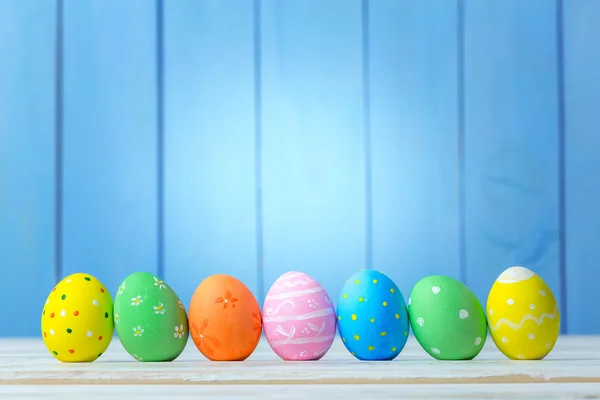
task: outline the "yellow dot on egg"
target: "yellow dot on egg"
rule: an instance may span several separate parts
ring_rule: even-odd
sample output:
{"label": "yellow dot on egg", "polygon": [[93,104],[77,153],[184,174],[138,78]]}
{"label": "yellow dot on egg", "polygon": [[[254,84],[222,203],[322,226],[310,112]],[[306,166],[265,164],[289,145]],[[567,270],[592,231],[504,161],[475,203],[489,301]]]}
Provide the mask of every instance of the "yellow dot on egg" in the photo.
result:
{"label": "yellow dot on egg", "polygon": [[372,317],[370,320],[371,323],[374,323],[375,321],[374,317],[373,319]]}
{"label": "yellow dot on egg", "polygon": [[406,337],[408,335],[408,331],[405,331],[404,334]]}
{"label": "yellow dot on egg", "polygon": [[353,352],[350,353],[354,356],[355,356],[355,353]]}
{"label": "yellow dot on egg", "polygon": [[363,296],[362,298],[361,296],[358,300],[360,301],[358,302],[363,302],[364,300]]}
{"label": "yellow dot on egg", "polygon": [[381,332],[380,335],[381,337],[382,335],[382,337],[387,335],[388,334],[384,331],[385,332]]}
{"label": "yellow dot on egg", "polygon": [[393,288],[391,288],[390,291],[391,293],[395,293],[395,289]]}
{"label": "yellow dot on egg", "polygon": [[355,284],[359,284],[359,280],[357,280],[359,279],[355,280]]}
{"label": "yellow dot on egg", "polygon": [[348,297],[347,293],[346,295],[345,293],[343,296],[344,299]]}
{"label": "yellow dot on egg", "polygon": [[353,321],[357,320],[357,318],[356,314],[352,314],[351,318]]}
{"label": "yellow dot on egg", "polygon": [[389,304],[388,303],[384,301],[383,304],[384,308],[385,307]]}
{"label": "yellow dot on egg", "polygon": [[355,334],[354,337],[355,340],[359,340],[360,339],[359,335]]}
{"label": "yellow dot on egg", "polygon": [[395,318],[398,319],[400,318],[400,315],[399,314],[395,314]]}
{"label": "yellow dot on egg", "polygon": [[342,337],[342,341],[345,342],[346,342],[346,341],[345,337]]}
{"label": "yellow dot on egg", "polygon": [[371,351],[373,351],[374,350],[374,346],[368,346],[368,350]]}
{"label": "yellow dot on egg", "polygon": [[396,351],[396,347],[392,347],[391,351],[392,349],[392,352],[395,352]]}
{"label": "yellow dot on egg", "polygon": [[338,320],[341,320],[342,318],[342,316],[338,316]]}
{"label": "yellow dot on egg", "polygon": [[375,284],[379,283],[378,282],[378,280],[377,279],[373,279],[372,283],[373,282]]}

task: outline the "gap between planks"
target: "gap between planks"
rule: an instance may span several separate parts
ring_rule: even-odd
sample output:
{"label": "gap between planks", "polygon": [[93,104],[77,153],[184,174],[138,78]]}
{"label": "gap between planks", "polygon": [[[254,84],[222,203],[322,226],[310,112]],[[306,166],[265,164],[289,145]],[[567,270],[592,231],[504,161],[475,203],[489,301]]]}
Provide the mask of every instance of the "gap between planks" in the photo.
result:
{"label": "gap between planks", "polygon": [[142,385],[146,386],[163,385],[194,385],[199,386],[238,385],[326,385],[371,385],[375,384],[382,385],[428,385],[451,384],[533,384],[556,383],[600,383],[600,377],[575,377],[537,378],[522,374],[522,375],[499,376],[468,378],[386,378],[380,379],[358,378],[346,378],[291,380],[231,380],[209,381],[196,381],[180,379],[18,379],[0,380],[0,385],[113,385]]}

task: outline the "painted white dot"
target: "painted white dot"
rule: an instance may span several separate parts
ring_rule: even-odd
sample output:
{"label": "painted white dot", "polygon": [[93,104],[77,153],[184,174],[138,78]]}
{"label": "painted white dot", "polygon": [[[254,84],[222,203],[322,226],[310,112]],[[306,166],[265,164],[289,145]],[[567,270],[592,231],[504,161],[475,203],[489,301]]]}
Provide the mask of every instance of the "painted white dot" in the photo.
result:
{"label": "painted white dot", "polygon": [[541,296],[546,296],[546,292],[544,290],[540,290],[539,293]]}
{"label": "painted white dot", "polygon": [[529,335],[528,333],[528,337],[531,341],[532,340],[535,338],[534,334],[530,333]]}
{"label": "painted white dot", "polygon": [[459,312],[459,315],[460,319],[464,319],[468,318],[469,314],[467,310],[463,309],[462,308]]}
{"label": "painted white dot", "polygon": [[412,300],[410,296],[408,300],[408,305],[411,305]]}
{"label": "painted white dot", "polygon": [[501,339],[503,343],[508,343],[508,339],[504,337],[501,338],[503,339]]}
{"label": "painted white dot", "polygon": [[524,356],[520,354],[517,356],[518,359],[523,360],[524,358]]}
{"label": "painted white dot", "polygon": [[514,300],[509,298],[507,301],[508,306],[509,305],[513,305],[514,304]]}
{"label": "painted white dot", "polygon": [[62,317],[66,316],[66,311],[64,310],[63,309],[60,313],[60,314]]}
{"label": "painted white dot", "polygon": [[490,316],[493,315],[493,310],[491,309],[490,308],[489,313]]}
{"label": "painted white dot", "polygon": [[98,306],[98,302],[95,298],[92,302],[94,306]]}
{"label": "painted white dot", "polygon": [[551,347],[551,343],[547,343],[545,346],[547,350],[548,349]]}
{"label": "painted white dot", "polygon": [[440,354],[440,350],[436,348],[431,348],[431,351],[435,354]]}
{"label": "painted white dot", "polygon": [[474,342],[475,347],[476,346],[479,346],[480,345],[482,341],[481,337],[477,337]]}
{"label": "painted white dot", "polygon": [[438,294],[440,291],[441,290],[440,287],[436,286],[433,286],[432,289],[431,289],[434,294]]}
{"label": "painted white dot", "polygon": [[534,304],[530,304],[529,307],[529,309],[534,310],[535,309],[535,305]]}
{"label": "painted white dot", "polygon": [[55,334],[54,330],[52,329],[50,329],[49,332],[53,337]]}
{"label": "painted white dot", "polygon": [[424,324],[424,319],[422,317],[418,317],[417,319],[417,323],[419,326],[423,326]]}
{"label": "painted white dot", "polygon": [[90,329],[89,332],[88,330],[86,334],[88,337],[92,337],[93,333]]}
{"label": "painted white dot", "polygon": [[68,279],[67,279],[66,283],[69,283],[73,280],[70,278]]}

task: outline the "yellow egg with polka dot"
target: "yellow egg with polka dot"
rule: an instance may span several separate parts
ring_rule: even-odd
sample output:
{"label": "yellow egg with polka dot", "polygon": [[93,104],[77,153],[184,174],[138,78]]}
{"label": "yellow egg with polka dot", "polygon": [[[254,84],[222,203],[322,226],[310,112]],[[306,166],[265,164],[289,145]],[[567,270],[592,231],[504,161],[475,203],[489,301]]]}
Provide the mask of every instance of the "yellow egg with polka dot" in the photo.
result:
{"label": "yellow egg with polka dot", "polygon": [[83,273],[75,273],[65,278],[56,285],[48,297],[42,311],[41,326],[43,339],[47,348],[54,357],[63,362],[92,362],[102,355],[112,340],[114,330],[113,313],[113,302],[110,294],[103,284],[91,275]]}
{"label": "yellow egg with polka dot", "polygon": [[507,357],[514,360],[538,360],[547,356],[553,348],[559,335],[560,321],[560,314],[557,302],[551,290],[542,278],[527,268],[516,266],[505,270],[497,279],[491,289],[487,299],[486,312],[491,336],[498,349]]}

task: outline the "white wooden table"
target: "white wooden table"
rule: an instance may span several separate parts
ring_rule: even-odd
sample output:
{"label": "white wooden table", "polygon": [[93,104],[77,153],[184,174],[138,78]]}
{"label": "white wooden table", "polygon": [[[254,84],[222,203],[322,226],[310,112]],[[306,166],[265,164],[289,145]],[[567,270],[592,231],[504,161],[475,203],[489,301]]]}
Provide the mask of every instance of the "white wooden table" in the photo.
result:
{"label": "white wooden table", "polygon": [[181,356],[173,363],[138,363],[125,352],[116,337],[102,358],[93,363],[83,364],[63,364],[51,357],[40,339],[0,339],[0,399],[49,398],[74,398],[97,399],[110,395],[130,399],[169,398],[173,396],[183,399],[256,399],[263,398],[286,399],[318,399],[443,398],[562,398],[600,398],[600,336],[565,336],[560,338],[553,352],[543,361],[509,361],[495,347],[490,338],[476,360],[464,362],[444,362],[431,359],[412,338],[398,358],[390,362],[365,362],[354,359],[337,339],[328,355],[318,362],[283,362],[273,353],[264,339],[251,357],[244,362],[230,363],[212,363],[203,358],[191,341]]}

